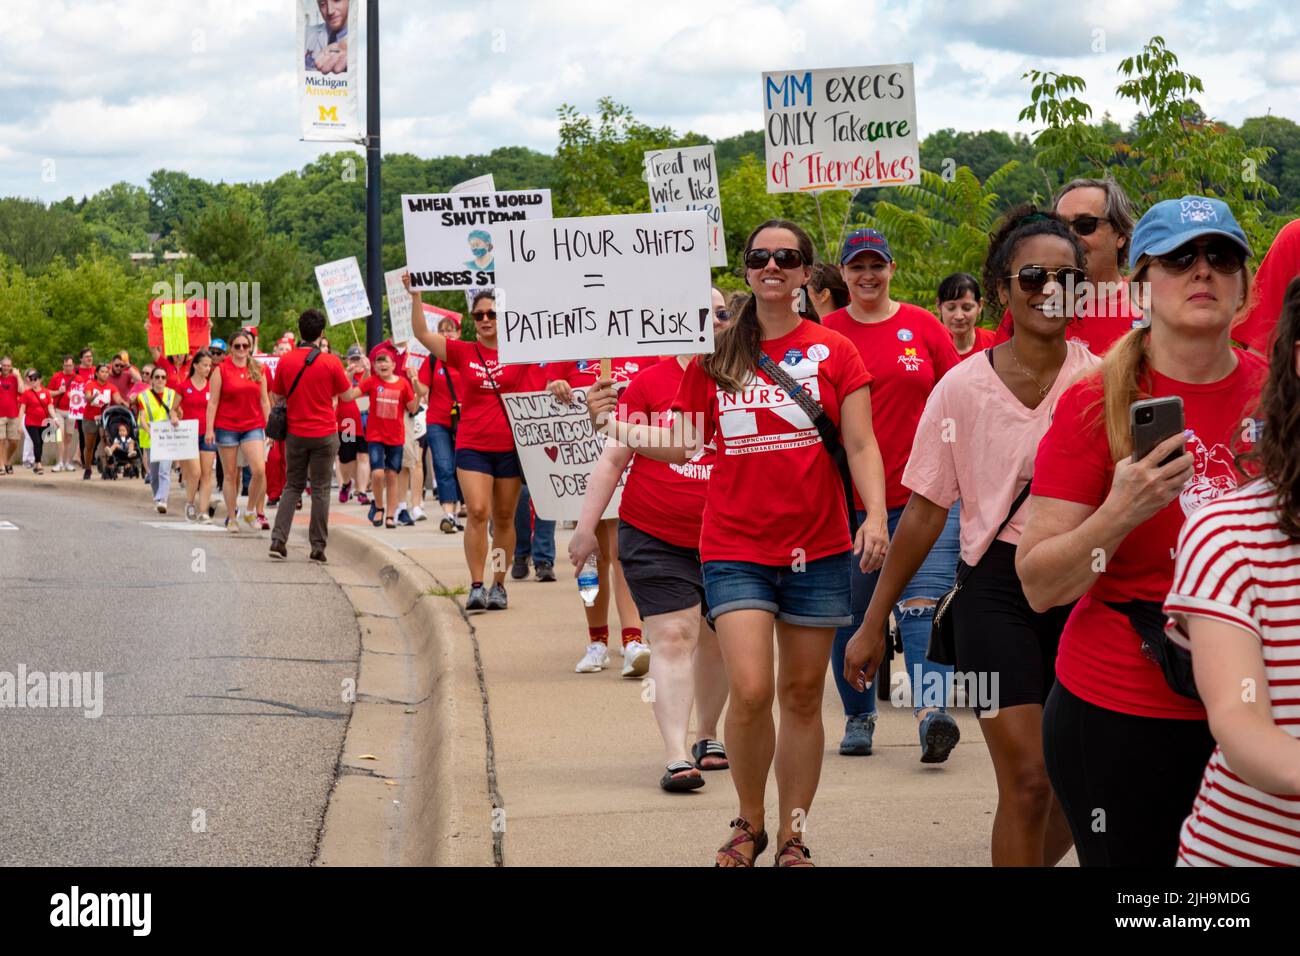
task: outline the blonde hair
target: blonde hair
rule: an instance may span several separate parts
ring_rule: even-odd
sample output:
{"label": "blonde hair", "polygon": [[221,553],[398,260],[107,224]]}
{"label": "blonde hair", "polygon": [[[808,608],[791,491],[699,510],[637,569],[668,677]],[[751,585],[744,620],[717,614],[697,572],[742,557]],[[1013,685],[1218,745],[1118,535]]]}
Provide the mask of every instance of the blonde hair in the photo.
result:
{"label": "blonde hair", "polygon": [[[229,343],[232,349],[235,341],[241,337],[248,339],[250,347],[247,359],[247,376],[249,380],[260,384],[263,379],[261,363],[257,361],[253,354],[256,342],[250,333],[241,330],[232,335]],[[230,359],[233,355],[233,351],[227,358]]]}

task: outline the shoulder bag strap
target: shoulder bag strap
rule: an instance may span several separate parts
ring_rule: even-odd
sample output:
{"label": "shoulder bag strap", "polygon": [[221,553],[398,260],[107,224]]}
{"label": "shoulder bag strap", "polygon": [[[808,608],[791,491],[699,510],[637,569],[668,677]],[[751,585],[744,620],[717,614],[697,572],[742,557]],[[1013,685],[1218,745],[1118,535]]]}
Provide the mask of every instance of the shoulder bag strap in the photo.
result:
{"label": "shoulder bag strap", "polygon": [[[993,538],[994,542],[1010,522],[1016,513],[1028,498],[1032,485],[1032,476],[1026,483],[1012,503],[1006,516],[995,532]],[[957,585],[962,584],[973,570],[971,566],[965,565],[957,571],[956,580]]]}
{"label": "shoulder bag strap", "polygon": [[297,386],[307,367],[314,363],[320,352],[319,347],[315,347],[306,359],[303,366],[298,373],[285,396],[286,407],[289,398]]}

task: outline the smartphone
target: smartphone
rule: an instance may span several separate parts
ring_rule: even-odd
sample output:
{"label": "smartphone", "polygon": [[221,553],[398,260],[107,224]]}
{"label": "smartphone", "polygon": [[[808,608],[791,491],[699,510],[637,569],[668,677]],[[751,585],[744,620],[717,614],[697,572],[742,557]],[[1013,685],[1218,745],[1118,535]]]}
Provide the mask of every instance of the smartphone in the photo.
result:
{"label": "smartphone", "polygon": [[[1136,401],[1130,407],[1130,426],[1133,448],[1132,460],[1136,462],[1146,457],[1158,445],[1169,438],[1185,430],[1183,400],[1177,396]],[[1158,464],[1163,466],[1176,459],[1184,450],[1178,449]]]}

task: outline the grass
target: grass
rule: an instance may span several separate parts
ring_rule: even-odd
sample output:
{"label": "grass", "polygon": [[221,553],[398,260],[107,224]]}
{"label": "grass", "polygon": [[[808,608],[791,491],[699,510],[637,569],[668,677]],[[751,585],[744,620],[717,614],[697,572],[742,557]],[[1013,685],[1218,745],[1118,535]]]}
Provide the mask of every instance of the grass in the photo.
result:
{"label": "grass", "polygon": [[429,596],[450,597],[468,594],[468,588],[464,585],[448,588],[442,585],[436,585],[426,589],[423,594]]}

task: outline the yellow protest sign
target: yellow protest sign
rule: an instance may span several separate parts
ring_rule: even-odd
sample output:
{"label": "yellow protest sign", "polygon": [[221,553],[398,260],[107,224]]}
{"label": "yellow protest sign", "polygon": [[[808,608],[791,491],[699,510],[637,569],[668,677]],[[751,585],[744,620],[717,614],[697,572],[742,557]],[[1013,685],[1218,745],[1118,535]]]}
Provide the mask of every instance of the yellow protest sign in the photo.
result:
{"label": "yellow protest sign", "polygon": [[161,318],[163,333],[164,355],[186,355],[190,352],[187,308],[184,302],[161,304]]}

